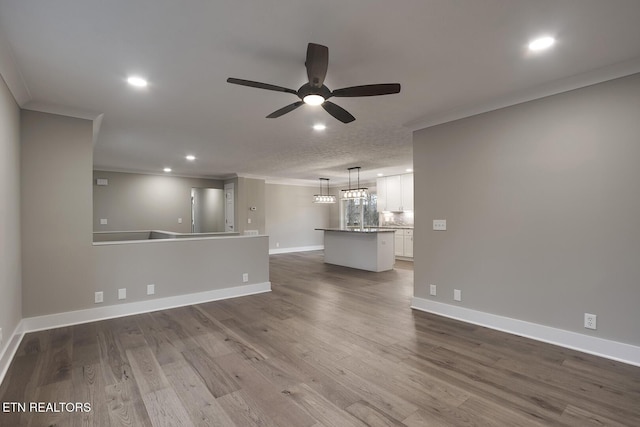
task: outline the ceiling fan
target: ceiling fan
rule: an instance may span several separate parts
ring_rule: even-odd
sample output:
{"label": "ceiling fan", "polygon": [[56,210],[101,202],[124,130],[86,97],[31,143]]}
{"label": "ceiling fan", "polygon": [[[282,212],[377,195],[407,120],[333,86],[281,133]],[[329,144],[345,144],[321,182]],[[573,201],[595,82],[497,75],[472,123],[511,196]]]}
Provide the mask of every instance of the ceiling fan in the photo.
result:
{"label": "ceiling fan", "polygon": [[323,84],[328,69],[328,47],[319,44],[309,43],[307,49],[306,60],[305,64],[309,81],[296,90],[270,84],[234,78],[227,78],[228,83],[293,94],[301,99],[266,116],[268,118],[276,118],[292,111],[304,104],[315,105],[320,105],[332,116],[344,123],[354,122],[355,117],[341,107],[329,101],[330,97],[351,97],[374,96],[400,93],[400,84],[396,83],[363,85],[344,88],[332,91]]}

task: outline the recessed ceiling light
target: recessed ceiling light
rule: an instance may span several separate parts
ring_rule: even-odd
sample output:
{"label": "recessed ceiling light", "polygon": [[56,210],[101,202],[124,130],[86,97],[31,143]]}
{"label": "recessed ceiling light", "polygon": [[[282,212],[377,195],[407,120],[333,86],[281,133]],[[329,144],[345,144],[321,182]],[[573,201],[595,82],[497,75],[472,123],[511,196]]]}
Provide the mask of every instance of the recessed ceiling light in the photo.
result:
{"label": "recessed ceiling light", "polygon": [[145,87],[149,84],[148,83],[145,79],[138,76],[132,76],[128,77],[127,82],[131,85],[137,87]]}
{"label": "recessed ceiling light", "polygon": [[167,172],[167,173],[172,171],[172,169],[168,167],[166,167],[162,170],[165,172]]}
{"label": "recessed ceiling light", "polygon": [[378,173],[377,176],[380,177],[384,176],[384,174],[382,173]]}
{"label": "recessed ceiling light", "polygon": [[193,161],[197,158],[193,155],[188,155],[184,157],[187,159],[185,160]]}
{"label": "recessed ceiling light", "polygon": [[542,37],[534,40],[530,42],[528,46],[529,50],[534,51],[539,51],[547,49],[554,45],[555,41],[556,40],[552,37],[546,36],[547,37]]}
{"label": "recessed ceiling light", "polygon": [[322,124],[315,124],[314,126],[313,124],[313,129],[319,131],[325,130],[326,129],[326,125]]}
{"label": "recessed ceiling light", "polygon": [[407,167],[406,172],[413,172],[413,169],[409,168],[408,169]]}

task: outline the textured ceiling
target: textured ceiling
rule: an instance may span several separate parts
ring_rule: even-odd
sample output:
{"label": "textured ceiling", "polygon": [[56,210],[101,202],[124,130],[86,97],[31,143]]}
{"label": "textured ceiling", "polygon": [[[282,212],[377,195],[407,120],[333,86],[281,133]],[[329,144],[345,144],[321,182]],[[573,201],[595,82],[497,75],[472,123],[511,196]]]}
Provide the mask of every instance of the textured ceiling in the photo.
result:
{"label": "textured ceiling", "polygon": [[[93,117],[103,114],[94,152],[94,166],[101,169],[158,173],[167,165],[178,175],[220,177],[232,174],[288,179],[345,181],[349,166],[362,166],[362,179],[372,179],[377,172],[398,173],[412,166],[411,130],[614,77],[640,71],[640,0],[424,0],[380,1],[220,0],[209,2],[190,0],[0,0],[0,28],[4,49],[14,63],[16,79],[3,75],[23,108]],[[402,93],[388,96],[332,100],[354,114],[356,122],[343,125],[320,108],[305,106],[275,120],[264,116],[298,99],[293,95],[227,84],[227,77],[255,80],[296,89],[306,82],[304,63],[307,42],[329,46],[329,69],[325,83],[330,89],[363,84],[400,82]],[[528,40],[542,34],[553,34],[559,42],[551,51],[534,55],[526,51]],[[149,79],[148,88],[136,91],[125,83],[127,75],[136,73]],[[313,131],[311,126],[320,121],[328,126],[324,132]],[[183,158],[188,153],[198,157],[192,164]]]}

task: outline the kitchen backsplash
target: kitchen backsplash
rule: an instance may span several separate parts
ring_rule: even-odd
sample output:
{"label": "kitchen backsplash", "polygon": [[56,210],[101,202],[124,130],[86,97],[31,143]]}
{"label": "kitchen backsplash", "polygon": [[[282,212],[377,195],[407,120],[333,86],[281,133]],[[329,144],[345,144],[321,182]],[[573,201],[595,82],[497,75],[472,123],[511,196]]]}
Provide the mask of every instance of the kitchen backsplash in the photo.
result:
{"label": "kitchen backsplash", "polygon": [[379,226],[397,226],[414,227],[414,216],[413,211],[407,211],[403,212],[379,212]]}

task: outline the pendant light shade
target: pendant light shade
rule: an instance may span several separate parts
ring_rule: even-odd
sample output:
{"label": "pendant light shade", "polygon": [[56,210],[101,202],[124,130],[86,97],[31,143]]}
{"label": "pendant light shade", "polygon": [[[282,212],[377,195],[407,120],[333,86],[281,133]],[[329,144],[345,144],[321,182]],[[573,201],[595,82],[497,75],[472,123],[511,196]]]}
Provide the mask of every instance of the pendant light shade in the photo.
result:
{"label": "pendant light shade", "polygon": [[[319,178],[320,182],[320,194],[313,195],[313,203],[320,203],[325,204],[336,203],[336,197],[329,194],[329,178]],[[327,191],[327,195],[323,194],[323,184],[322,186],[323,181],[326,181]]]}
{"label": "pendant light shade", "polygon": [[[346,190],[342,190],[342,200],[359,200],[368,198],[369,195],[367,187],[360,187],[359,178],[360,167],[352,167],[348,168],[349,174],[349,188]],[[357,170],[357,188],[351,188],[351,174],[352,170]]]}

